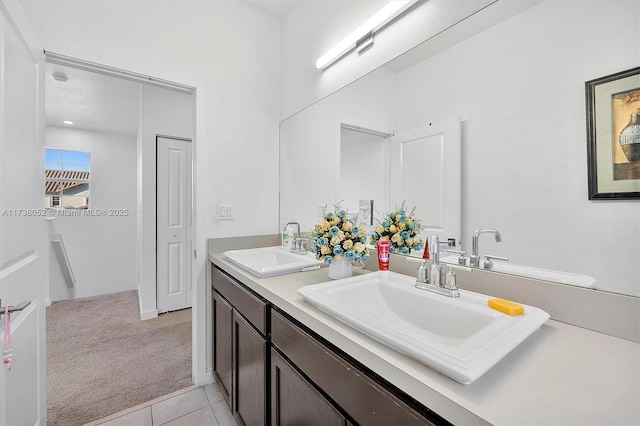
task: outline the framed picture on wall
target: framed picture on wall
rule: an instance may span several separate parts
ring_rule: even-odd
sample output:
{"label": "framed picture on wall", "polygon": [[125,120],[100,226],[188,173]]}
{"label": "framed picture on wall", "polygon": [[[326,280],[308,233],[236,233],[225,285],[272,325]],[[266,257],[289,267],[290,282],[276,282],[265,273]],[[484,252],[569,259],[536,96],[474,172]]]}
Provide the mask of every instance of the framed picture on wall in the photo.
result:
{"label": "framed picture on wall", "polygon": [[640,67],[638,67],[585,82],[587,122],[588,188],[590,200],[640,199]]}

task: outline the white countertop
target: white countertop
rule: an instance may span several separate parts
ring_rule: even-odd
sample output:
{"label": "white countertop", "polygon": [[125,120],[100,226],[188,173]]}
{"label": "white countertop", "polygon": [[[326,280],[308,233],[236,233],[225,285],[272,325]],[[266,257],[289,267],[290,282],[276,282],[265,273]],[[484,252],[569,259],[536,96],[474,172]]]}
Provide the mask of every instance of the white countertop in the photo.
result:
{"label": "white countertop", "polygon": [[470,385],[463,385],[412,359],[408,358],[334,319],[306,302],[296,291],[302,286],[329,281],[327,269],[266,278],[259,278],[231,264],[220,253],[212,253],[208,256],[212,263],[224,270],[254,291],[415,399],[454,424],[541,425],[640,425],[640,344],[556,321],[550,320],[479,379]]}

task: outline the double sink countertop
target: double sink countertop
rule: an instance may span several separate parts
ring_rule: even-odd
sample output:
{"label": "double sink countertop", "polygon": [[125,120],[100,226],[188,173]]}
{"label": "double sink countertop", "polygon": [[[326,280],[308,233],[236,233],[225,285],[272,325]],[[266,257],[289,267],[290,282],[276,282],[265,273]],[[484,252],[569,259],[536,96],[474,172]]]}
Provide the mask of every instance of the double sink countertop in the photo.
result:
{"label": "double sink countertop", "polygon": [[[252,290],[413,398],[454,424],[636,425],[640,423],[640,344],[553,320],[548,321],[474,383],[463,385],[423,364],[381,344],[307,303],[297,291],[300,287],[329,281],[328,268],[265,278],[259,278],[233,264],[220,253],[209,253],[209,260]],[[354,270],[354,274],[367,273],[367,270]]]}

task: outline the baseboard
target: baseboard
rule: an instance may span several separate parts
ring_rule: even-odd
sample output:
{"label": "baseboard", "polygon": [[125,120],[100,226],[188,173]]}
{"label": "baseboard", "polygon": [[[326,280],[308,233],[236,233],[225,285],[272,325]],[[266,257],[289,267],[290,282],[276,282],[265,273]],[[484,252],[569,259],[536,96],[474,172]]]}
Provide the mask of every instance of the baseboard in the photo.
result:
{"label": "baseboard", "polygon": [[142,321],[155,318],[158,317],[158,311],[156,310],[152,310],[150,311],[142,312],[141,310],[140,317]]}
{"label": "baseboard", "polygon": [[208,369],[205,373],[205,374],[199,377],[197,376],[194,381],[196,386],[201,387],[212,383],[216,383],[211,369]]}
{"label": "baseboard", "polygon": [[158,311],[159,310],[155,309],[144,311],[142,306],[141,291],[141,284],[139,281],[137,286],[138,292],[138,297],[139,307],[140,317],[141,321],[143,321],[151,319],[158,317]]}
{"label": "baseboard", "polygon": [[158,317],[158,310],[156,309],[145,311],[143,311],[142,306],[142,302],[140,298],[140,292],[138,292],[139,305],[140,317],[141,321],[143,321],[151,319]]}

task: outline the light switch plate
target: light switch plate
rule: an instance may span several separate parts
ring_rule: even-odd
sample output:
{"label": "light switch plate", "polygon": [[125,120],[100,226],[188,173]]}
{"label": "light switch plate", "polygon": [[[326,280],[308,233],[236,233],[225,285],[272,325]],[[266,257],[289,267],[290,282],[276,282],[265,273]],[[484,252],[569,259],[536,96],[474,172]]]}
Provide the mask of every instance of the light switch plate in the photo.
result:
{"label": "light switch plate", "polygon": [[218,203],[217,206],[217,219],[220,220],[232,220],[233,218],[233,205],[230,203]]}

